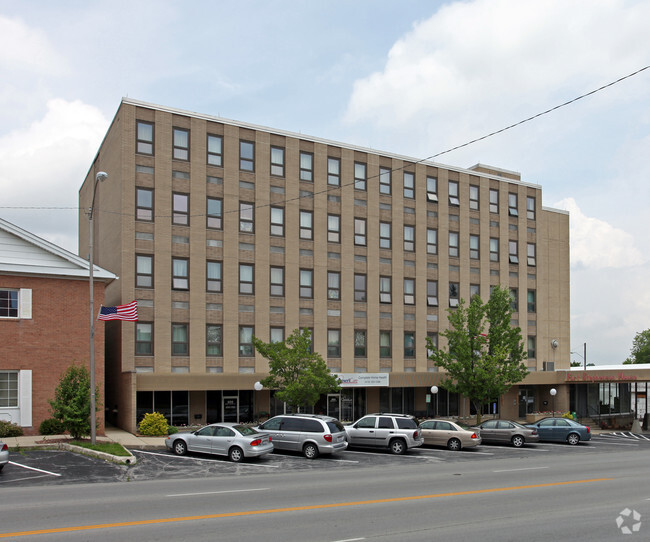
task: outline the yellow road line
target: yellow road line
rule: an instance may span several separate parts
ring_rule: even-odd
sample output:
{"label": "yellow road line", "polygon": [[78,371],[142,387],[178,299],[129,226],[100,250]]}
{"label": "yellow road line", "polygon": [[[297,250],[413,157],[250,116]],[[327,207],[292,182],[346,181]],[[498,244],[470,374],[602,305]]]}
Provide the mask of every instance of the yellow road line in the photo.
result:
{"label": "yellow road line", "polygon": [[160,524],[222,518],[312,510],[389,503],[458,496],[473,495],[507,491],[542,488],[607,481],[613,480],[613,478],[589,479],[507,487],[424,495],[347,502],[269,509],[191,516],[112,523],[67,527],[8,533],[0,533],[0,538],[24,536],[43,534],[66,533],[79,531]]}

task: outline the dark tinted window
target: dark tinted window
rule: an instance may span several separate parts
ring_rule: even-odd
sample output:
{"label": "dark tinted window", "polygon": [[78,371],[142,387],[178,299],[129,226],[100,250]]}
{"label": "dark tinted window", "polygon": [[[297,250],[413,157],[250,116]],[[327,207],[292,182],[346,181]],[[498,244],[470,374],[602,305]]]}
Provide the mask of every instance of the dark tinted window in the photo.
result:
{"label": "dark tinted window", "polygon": [[454,431],[456,430],[449,422],[439,421],[437,424],[437,429],[439,430]]}
{"label": "dark tinted window", "polygon": [[288,418],[283,418],[282,425],[282,431],[303,431],[302,420],[294,418],[286,417]]}
{"label": "dark tinted window", "polygon": [[326,422],[327,425],[329,429],[332,433],[339,432],[343,432],[344,428],[342,424],[337,420],[332,420],[334,421],[330,421]]}
{"label": "dark tinted window", "polygon": [[393,429],[394,427],[393,421],[391,418],[385,417],[380,417],[379,419],[378,428],[386,428]]}
{"label": "dark tinted window", "polygon": [[398,428],[403,429],[414,429],[418,428],[416,423],[413,419],[409,418],[396,418],[396,420]]}
{"label": "dark tinted window", "polygon": [[322,424],[319,420],[311,419],[305,419],[301,420],[302,430],[307,432],[318,433],[324,433],[324,429]]}

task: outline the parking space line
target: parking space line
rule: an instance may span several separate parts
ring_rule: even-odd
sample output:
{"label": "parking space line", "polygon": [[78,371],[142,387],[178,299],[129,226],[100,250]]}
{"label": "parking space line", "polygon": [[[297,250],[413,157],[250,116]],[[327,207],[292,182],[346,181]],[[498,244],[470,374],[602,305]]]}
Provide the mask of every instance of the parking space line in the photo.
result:
{"label": "parking space line", "polygon": [[[211,462],[215,464],[220,464],[222,463],[216,463],[214,458],[203,458],[187,456],[179,456],[168,454],[162,453],[152,452],[141,450],[134,450],[132,451],[144,454],[164,457],[176,459],[184,459],[198,461],[204,461]],[[230,462],[222,464],[226,464],[241,466],[263,467],[270,468],[279,468],[279,465],[269,465],[250,463],[237,463]]]}
{"label": "parking space line", "polygon": [[51,472],[33,467],[13,462],[14,461],[9,461],[9,464],[16,466],[18,466],[26,469],[44,473],[50,475],[59,477],[61,474]]}

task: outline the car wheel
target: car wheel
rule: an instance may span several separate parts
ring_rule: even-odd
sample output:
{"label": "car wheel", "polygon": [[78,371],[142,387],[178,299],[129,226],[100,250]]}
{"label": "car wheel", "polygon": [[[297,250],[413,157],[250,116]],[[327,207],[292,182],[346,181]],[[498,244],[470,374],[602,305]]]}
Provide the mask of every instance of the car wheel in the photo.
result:
{"label": "car wheel", "polygon": [[405,453],[407,449],[406,443],[401,439],[395,439],[390,442],[390,452],[396,455],[400,455]]}
{"label": "car wheel", "polygon": [[315,444],[311,443],[307,443],[303,448],[303,452],[304,456],[308,459],[314,459],[319,456],[319,451],[317,446]]}
{"label": "car wheel", "polygon": [[243,452],[241,448],[234,446],[236,447],[232,447],[229,451],[229,457],[230,461],[235,462],[242,462],[244,458],[244,456]]}
{"label": "car wheel", "polygon": [[173,445],[173,450],[175,454],[181,456],[186,455],[187,451],[187,444],[182,440],[176,440]]}
{"label": "car wheel", "polygon": [[525,442],[525,441],[524,437],[520,435],[516,435],[512,437],[511,442],[513,446],[518,448],[523,446]]}
{"label": "car wheel", "polygon": [[573,445],[577,445],[580,441],[580,436],[576,433],[570,433],[567,438],[567,440],[568,444]]}
{"label": "car wheel", "polygon": [[453,438],[448,441],[447,446],[449,450],[456,451],[460,450],[462,448],[461,441],[456,438]]}

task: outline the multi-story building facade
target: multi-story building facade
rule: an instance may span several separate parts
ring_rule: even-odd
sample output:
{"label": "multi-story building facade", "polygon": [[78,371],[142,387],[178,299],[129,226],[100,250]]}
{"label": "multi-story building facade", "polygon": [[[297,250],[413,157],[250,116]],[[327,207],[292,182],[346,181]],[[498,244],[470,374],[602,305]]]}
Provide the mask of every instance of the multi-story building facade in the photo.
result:
{"label": "multi-story building facade", "polygon": [[[281,340],[298,328],[311,329],[314,348],[343,379],[343,392],[326,398],[316,407],[351,420],[369,411],[430,412],[434,400],[438,414],[470,415],[467,402],[442,390],[431,398],[430,386],[439,384],[442,376],[428,358],[425,337],[436,340],[447,324],[448,309],[478,293],[485,299],[497,283],[512,289],[514,320],[528,346],[529,377],[495,405],[505,415],[518,418],[548,399],[550,384],[559,387],[558,404],[568,403],[568,393],[553,375],[555,370],[569,367],[569,218],[567,212],[543,207],[541,186],[522,181],[518,173],[480,165],[464,169],[204,115],[123,99],[80,192],[80,208],[88,207],[97,170],[107,171],[110,178],[99,187],[96,198],[95,262],[120,276],[106,290],[107,305],[139,300],[139,321],[106,323],[107,403],[119,405],[119,424],[134,431],[138,418],[151,409],[166,413],[174,424],[249,418],[259,411],[281,411],[270,390],[254,391],[254,384],[268,373],[268,361],[256,354],[250,339]],[[80,227],[80,247],[86,247],[85,227]]]}

